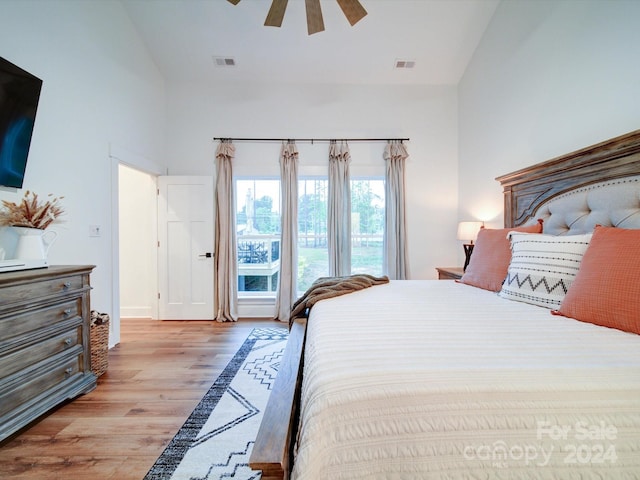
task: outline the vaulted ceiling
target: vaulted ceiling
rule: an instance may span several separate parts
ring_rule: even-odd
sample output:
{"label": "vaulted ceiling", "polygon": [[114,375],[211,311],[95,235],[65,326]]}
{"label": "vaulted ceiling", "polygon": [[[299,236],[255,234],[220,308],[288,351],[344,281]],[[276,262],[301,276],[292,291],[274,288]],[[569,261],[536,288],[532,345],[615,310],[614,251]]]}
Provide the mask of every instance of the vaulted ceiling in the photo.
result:
{"label": "vaulted ceiling", "polygon": [[[168,81],[207,82],[250,82],[368,84],[458,84],[500,0],[359,0],[369,14],[352,27],[335,0],[321,0],[325,31],[308,36],[304,0],[289,0],[281,28],[263,26],[271,4],[270,0],[242,0],[236,5],[224,0],[121,0],[126,10],[161,72]],[[415,62],[414,68],[396,69],[397,60]],[[222,59],[233,59],[235,66],[220,66]]]}

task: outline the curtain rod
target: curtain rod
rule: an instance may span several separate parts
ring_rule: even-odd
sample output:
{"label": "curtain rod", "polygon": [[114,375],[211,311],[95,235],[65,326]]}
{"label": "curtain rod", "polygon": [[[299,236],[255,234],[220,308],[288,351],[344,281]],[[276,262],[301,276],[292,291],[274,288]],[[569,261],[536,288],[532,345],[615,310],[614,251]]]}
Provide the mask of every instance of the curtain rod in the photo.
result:
{"label": "curtain rod", "polygon": [[342,141],[349,142],[368,142],[409,141],[409,138],[338,138],[334,139],[322,138],[244,138],[222,137],[215,137],[212,139],[222,141],[226,140],[243,142],[285,142],[289,141],[300,142],[309,142],[312,144],[315,142],[329,142],[333,141],[342,142]]}

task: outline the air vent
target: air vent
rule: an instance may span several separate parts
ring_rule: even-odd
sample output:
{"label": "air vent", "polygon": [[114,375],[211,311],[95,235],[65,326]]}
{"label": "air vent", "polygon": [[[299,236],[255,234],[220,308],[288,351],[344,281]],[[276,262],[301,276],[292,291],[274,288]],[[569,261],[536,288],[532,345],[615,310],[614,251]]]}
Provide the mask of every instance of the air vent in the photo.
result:
{"label": "air vent", "polygon": [[236,66],[236,63],[234,58],[230,57],[214,57],[214,61],[216,66],[219,67],[232,67]]}
{"label": "air vent", "polygon": [[414,68],[415,64],[415,61],[411,60],[396,60],[395,63],[395,68],[398,69],[409,69]]}

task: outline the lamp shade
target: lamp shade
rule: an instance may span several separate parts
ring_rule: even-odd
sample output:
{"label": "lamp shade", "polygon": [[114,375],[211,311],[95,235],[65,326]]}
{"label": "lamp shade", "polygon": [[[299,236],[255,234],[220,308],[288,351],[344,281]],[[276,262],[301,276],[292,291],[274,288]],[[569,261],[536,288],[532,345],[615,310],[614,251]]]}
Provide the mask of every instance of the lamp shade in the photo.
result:
{"label": "lamp shade", "polygon": [[478,233],[484,222],[476,221],[465,221],[459,223],[457,233],[457,239],[473,243],[474,240],[476,240]]}

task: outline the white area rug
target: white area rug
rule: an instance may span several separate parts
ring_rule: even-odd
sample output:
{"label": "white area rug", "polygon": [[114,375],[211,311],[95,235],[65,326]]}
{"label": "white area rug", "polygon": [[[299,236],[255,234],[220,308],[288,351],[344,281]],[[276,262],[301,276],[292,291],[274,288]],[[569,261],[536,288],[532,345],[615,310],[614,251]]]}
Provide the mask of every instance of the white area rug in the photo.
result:
{"label": "white area rug", "polygon": [[245,480],[261,478],[261,473],[250,470],[248,461],[269,395],[285,348],[288,331],[284,328],[260,328],[253,331],[172,440],[147,474],[144,480],[214,480],[231,478]]}

